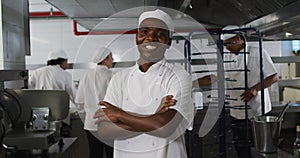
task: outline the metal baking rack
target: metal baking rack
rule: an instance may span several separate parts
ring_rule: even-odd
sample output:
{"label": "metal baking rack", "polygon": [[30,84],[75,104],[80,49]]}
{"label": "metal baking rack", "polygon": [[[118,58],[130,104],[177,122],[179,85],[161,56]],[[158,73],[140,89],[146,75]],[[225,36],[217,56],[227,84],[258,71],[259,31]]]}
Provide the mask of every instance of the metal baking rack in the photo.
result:
{"label": "metal baking rack", "polygon": [[[200,37],[199,39],[204,37],[205,31],[199,31],[191,32],[188,36],[184,46],[185,53],[185,57],[187,61],[185,67],[190,74],[195,73],[208,73],[213,72],[217,73],[217,87],[209,87],[199,88],[200,91],[206,91],[217,90],[217,96],[209,96],[211,100],[209,104],[217,104],[219,109],[219,116],[218,120],[219,130],[219,157],[226,158],[226,141],[225,118],[225,108],[232,108],[236,109],[245,110],[245,117],[248,118],[248,112],[249,106],[247,102],[243,105],[233,107],[229,105],[229,101],[236,101],[238,98],[232,98],[228,95],[225,94],[227,90],[248,90],[248,76],[247,74],[250,70],[247,69],[246,56],[250,52],[246,52],[246,45],[244,45],[244,52],[241,52],[237,55],[244,55],[244,69],[232,70],[224,70],[224,64],[235,62],[237,61],[232,60],[224,61],[224,54],[227,54],[229,52],[224,52],[223,48],[225,44],[221,38],[221,34],[237,34],[241,35],[243,41],[246,43],[246,38],[244,33],[253,31],[257,34],[259,45],[260,72],[260,80],[263,81],[263,74],[262,41],[260,32],[254,28],[242,28],[244,29],[227,30],[223,30],[209,31],[208,33],[216,38],[210,38],[209,41],[214,40],[214,42],[209,42],[210,45],[216,45],[216,52],[192,52],[191,48],[193,47],[191,41]],[[212,55],[210,54],[215,54],[217,59],[208,59],[211,60],[215,60],[215,63],[208,63],[211,64],[216,64],[216,69],[202,70],[192,71],[192,66],[197,64],[192,62],[194,57],[197,56]],[[244,87],[236,87],[228,88],[225,86],[225,82],[236,82],[236,79],[228,78],[224,77],[226,73],[235,72],[239,72],[237,71],[244,72],[245,76],[245,80]],[[264,97],[263,82],[261,82],[261,94],[262,114],[266,113],[265,112],[264,103]],[[249,138],[248,130],[246,130],[246,137]],[[248,121],[246,121],[246,129],[249,126]],[[248,154],[246,154],[250,156],[250,149]],[[246,145],[249,146],[249,145],[246,141]]]}

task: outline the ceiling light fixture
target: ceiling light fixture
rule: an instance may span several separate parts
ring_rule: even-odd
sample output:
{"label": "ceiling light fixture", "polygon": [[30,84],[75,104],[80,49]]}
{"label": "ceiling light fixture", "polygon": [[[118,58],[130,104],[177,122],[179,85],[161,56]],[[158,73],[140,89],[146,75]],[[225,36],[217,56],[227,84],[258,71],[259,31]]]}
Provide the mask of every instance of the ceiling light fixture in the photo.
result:
{"label": "ceiling light fixture", "polygon": [[293,34],[289,32],[286,32],[285,35],[287,37],[294,35]]}

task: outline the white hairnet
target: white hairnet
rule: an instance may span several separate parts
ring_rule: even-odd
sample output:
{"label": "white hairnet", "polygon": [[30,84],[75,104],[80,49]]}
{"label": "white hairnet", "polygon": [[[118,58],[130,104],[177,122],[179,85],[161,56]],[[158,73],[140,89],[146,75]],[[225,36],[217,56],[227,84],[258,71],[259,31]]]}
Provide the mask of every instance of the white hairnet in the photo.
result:
{"label": "white hairnet", "polygon": [[[221,37],[222,40],[226,40],[231,38],[237,35],[238,34],[222,34]],[[221,30],[230,30],[239,29],[239,26],[233,25],[229,25],[225,27]]]}
{"label": "white hairnet", "polygon": [[59,58],[66,59],[68,58],[66,52],[63,50],[52,50],[54,51],[50,51],[48,54],[48,60],[55,60]]}
{"label": "white hairnet", "polygon": [[139,20],[139,21],[138,25],[139,27],[142,22],[143,21],[148,18],[152,18],[157,19],[162,21],[166,24],[168,28],[170,33],[169,36],[172,37],[172,33],[174,32],[174,27],[172,19],[168,14],[163,11],[159,9],[154,10],[156,11],[150,11],[144,12],[140,15]]}
{"label": "white hairnet", "polygon": [[92,61],[95,63],[99,63],[103,61],[111,52],[112,51],[107,48],[103,47],[102,47],[98,49],[97,49],[94,54],[92,58]]}

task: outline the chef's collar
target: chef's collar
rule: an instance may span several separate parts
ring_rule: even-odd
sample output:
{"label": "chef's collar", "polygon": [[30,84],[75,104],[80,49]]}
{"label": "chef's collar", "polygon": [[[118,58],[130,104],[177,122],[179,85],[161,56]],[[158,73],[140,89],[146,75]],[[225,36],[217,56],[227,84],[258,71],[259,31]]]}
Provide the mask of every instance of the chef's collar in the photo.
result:
{"label": "chef's collar", "polygon": [[[147,72],[149,72],[149,69],[150,71],[160,69],[158,68],[162,65],[165,65],[166,61],[165,57],[164,59],[163,57],[161,60],[157,62],[150,66],[150,67]],[[139,70],[139,65],[140,67],[139,63],[139,59],[136,63],[136,66]]]}

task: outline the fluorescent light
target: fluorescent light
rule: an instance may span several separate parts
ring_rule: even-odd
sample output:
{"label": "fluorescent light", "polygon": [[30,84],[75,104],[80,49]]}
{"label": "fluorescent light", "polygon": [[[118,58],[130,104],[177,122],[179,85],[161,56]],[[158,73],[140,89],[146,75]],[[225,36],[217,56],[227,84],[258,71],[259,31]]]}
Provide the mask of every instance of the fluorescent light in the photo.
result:
{"label": "fluorescent light", "polygon": [[286,25],[290,23],[291,22],[284,22],[281,24]]}
{"label": "fluorescent light", "polygon": [[289,32],[286,32],[285,35],[287,37],[294,35],[293,34]]}

